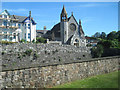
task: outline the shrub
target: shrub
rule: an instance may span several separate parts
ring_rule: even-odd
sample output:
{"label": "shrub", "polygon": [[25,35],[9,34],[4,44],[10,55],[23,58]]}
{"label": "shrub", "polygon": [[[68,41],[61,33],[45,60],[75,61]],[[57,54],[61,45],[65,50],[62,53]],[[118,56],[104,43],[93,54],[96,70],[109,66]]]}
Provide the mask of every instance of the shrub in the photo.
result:
{"label": "shrub", "polygon": [[6,53],[4,51],[0,54],[4,55]]}
{"label": "shrub", "polygon": [[97,58],[102,56],[104,50],[102,45],[97,45],[97,47],[93,47],[91,50],[91,53],[93,58]]}
{"label": "shrub", "polygon": [[32,49],[27,49],[25,52],[26,55],[30,56],[32,52]]}
{"label": "shrub", "polygon": [[36,52],[35,54],[34,52],[33,56],[33,60],[37,59],[39,57]]}
{"label": "shrub", "polygon": [[93,46],[90,44],[85,45],[88,47],[89,47]]}
{"label": "shrub", "polygon": [[17,42],[5,41],[0,41],[1,44],[6,44],[7,45],[17,43]]}
{"label": "shrub", "polygon": [[41,37],[37,37],[36,39],[36,43],[46,43],[46,39]]}
{"label": "shrub", "polygon": [[26,42],[23,38],[20,42]]}
{"label": "shrub", "polygon": [[33,38],[32,43],[35,43],[35,40]]}

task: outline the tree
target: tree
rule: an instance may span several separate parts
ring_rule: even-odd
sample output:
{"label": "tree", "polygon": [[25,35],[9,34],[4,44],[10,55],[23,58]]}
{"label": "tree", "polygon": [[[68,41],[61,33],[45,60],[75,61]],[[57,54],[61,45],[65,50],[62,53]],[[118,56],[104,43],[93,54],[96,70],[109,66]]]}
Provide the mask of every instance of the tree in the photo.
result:
{"label": "tree", "polygon": [[98,42],[98,45],[101,45],[105,48],[110,48],[112,45],[112,41],[110,40],[102,40]]}
{"label": "tree", "polygon": [[118,37],[118,41],[120,42],[120,34]]}
{"label": "tree", "polygon": [[100,36],[100,38],[105,39],[106,37],[106,33],[104,32],[102,32]]}
{"label": "tree", "polygon": [[23,38],[20,42],[26,42]]}
{"label": "tree", "polygon": [[99,38],[100,37],[100,33],[98,32],[97,31],[94,35],[94,37]]}
{"label": "tree", "polygon": [[37,43],[46,43],[46,39],[41,37],[37,37],[36,40]]}
{"label": "tree", "polygon": [[109,40],[113,40],[117,38],[116,33],[116,31],[114,31],[110,32],[107,36],[108,41]]}
{"label": "tree", "polygon": [[120,42],[120,32],[119,30],[116,34],[116,40],[117,38]]}
{"label": "tree", "polygon": [[93,58],[97,58],[102,56],[104,50],[102,45],[97,45],[97,47],[93,47],[91,50],[91,53]]}

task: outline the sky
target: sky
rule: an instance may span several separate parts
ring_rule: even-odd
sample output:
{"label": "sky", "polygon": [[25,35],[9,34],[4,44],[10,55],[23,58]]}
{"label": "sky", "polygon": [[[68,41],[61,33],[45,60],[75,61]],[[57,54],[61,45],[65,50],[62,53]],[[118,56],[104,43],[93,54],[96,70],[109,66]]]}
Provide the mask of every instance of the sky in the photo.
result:
{"label": "sky", "polygon": [[37,30],[43,30],[43,27],[46,26],[47,28],[47,30],[51,30],[53,26],[59,22],[60,22],[60,15],[64,4],[69,18],[70,15],[71,17],[71,12],[73,12],[73,14],[77,21],[78,21],[78,23],[80,18],[82,22],[82,26],[85,33],[85,35],[90,36],[96,33],[97,32],[104,32],[107,34],[112,31],[118,31],[118,2],[2,2],[2,11],[6,9],[11,15],[28,16],[29,16],[29,11],[31,11],[32,16],[35,21],[37,24],[36,26]]}

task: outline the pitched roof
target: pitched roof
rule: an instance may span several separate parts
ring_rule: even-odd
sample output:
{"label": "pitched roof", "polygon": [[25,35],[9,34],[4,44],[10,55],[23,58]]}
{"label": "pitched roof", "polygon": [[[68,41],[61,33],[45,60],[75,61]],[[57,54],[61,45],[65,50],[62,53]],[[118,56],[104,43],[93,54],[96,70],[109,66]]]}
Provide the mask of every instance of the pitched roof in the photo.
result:
{"label": "pitched roof", "polygon": [[[24,21],[28,19],[29,21],[30,19],[30,17],[31,16],[27,17],[22,21],[22,23],[26,22]],[[34,20],[33,19],[32,17],[31,20],[34,25],[35,24],[36,24]]]}
{"label": "pitched roof", "polygon": [[78,26],[78,23],[74,16],[75,15],[72,15],[68,18],[68,22],[71,18],[72,16],[73,18],[77,24]]}
{"label": "pitched roof", "polygon": [[5,10],[1,13],[5,12],[9,15],[10,15],[8,11],[6,10]]}
{"label": "pitched roof", "polygon": [[[35,31],[39,33],[40,32],[42,32],[43,34],[44,30],[37,30]],[[46,31],[48,31],[47,29]]]}
{"label": "pitched roof", "polygon": [[62,14],[67,14],[66,10],[65,9],[64,4],[63,7],[61,15]]}
{"label": "pitched roof", "polygon": [[24,16],[19,16],[15,15],[11,15],[9,16],[13,19],[18,19],[18,22],[23,22],[23,20],[24,20],[28,17]]}
{"label": "pitched roof", "polygon": [[[7,10],[2,11],[5,12],[3,11],[7,12],[10,17],[10,18],[14,19],[18,19],[18,22],[22,23],[25,19],[29,18],[29,15],[28,17],[24,16],[11,15],[9,13]],[[34,20],[32,19],[34,18],[31,19],[34,24],[36,24]]]}
{"label": "pitched roof", "polygon": [[59,31],[60,29],[60,22],[56,24],[56,26],[55,24],[51,30],[52,32],[55,31]]}

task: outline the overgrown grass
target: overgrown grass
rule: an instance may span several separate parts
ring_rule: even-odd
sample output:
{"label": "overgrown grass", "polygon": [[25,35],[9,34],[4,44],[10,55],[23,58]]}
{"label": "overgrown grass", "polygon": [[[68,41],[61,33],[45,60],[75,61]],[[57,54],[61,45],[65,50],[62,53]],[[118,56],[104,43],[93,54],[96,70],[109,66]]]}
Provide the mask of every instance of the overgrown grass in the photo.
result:
{"label": "overgrown grass", "polygon": [[57,86],[53,87],[54,88],[118,88],[118,71],[113,72],[108,74],[99,75],[90,77],[85,79],[79,80],[72,82]]}

